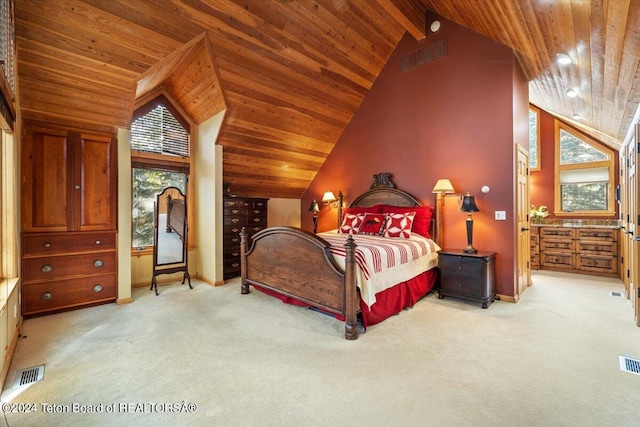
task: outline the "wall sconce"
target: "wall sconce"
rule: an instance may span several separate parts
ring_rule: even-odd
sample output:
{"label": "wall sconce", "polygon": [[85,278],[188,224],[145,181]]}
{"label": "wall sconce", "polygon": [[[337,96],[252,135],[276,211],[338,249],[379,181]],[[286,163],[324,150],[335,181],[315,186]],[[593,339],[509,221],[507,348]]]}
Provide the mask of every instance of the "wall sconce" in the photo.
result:
{"label": "wall sconce", "polygon": [[462,203],[459,210],[463,212],[467,212],[468,216],[466,220],[467,240],[468,246],[462,251],[465,253],[473,254],[477,253],[477,250],[473,248],[472,244],[473,226],[472,212],[480,212],[475,202],[474,196],[471,196],[468,192],[463,198]]}
{"label": "wall sconce", "polygon": [[313,232],[315,235],[317,231],[318,219],[317,214],[320,210],[319,206],[316,200],[314,199],[310,206],[308,210],[309,212],[313,212]]}
{"label": "wall sconce", "polygon": [[433,188],[431,192],[436,194],[436,198],[438,199],[438,197],[442,198],[442,202],[444,203],[443,195],[446,194],[456,193],[449,179],[439,179]]}
{"label": "wall sconce", "polygon": [[436,216],[435,232],[436,242],[438,245],[442,246],[444,241],[442,228],[443,224],[444,195],[454,193],[455,191],[449,179],[439,179],[433,188],[431,192],[436,194],[437,215]]}
{"label": "wall sconce", "polygon": [[325,192],[321,200],[322,202],[326,204],[330,207],[334,206],[334,203],[336,207],[337,205],[337,199],[333,192],[329,191]]}

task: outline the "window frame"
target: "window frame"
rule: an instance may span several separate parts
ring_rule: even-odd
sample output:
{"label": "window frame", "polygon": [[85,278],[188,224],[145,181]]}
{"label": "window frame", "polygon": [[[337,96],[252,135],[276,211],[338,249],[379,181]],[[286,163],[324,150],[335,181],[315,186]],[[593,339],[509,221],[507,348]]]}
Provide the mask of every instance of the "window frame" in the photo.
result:
{"label": "window frame", "polygon": [[[615,215],[615,196],[613,191],[615,182],[615,152],[597,141],[579,132],[555,118],[555,128],[554,132],[555,146],[555,155],[554,194],[554,215],[559,216],[611,216]],[[607,210],[580,210],[568,212],[562,210],[561,189],[560,175],[562,171],[597,169],[606,167],[608,171],[607,198]],[[607,160],[561,165],[560,138],[561,131],[565,131],[586,144],[606,154],[610,158]]]}
{"label": "window frame", "polygon": [[[529,138],[529,148],[528,150],[530,154],[529,161],[529,171],[537,171],[541,170],[541,157],[540,153],[541,149],[540,139],[540,109],[530,104],[529,107],[529,113],[534,113],[536,117],[536,147],[535,156],[531,156],[531,139]],[[531,159],[535,159],[537,165],[533,166],[531,164]],[[531,131],[529,126],[529,137]]]}
{"label": "window frame", "polygon": [[[187,206],[194,206],[193,156],[185,157],[134,150],[131,150],[131,167],[132,173],[134,168],[166,170],[185,173],[187,177]],[[189,135],[189,153],[193,153],[193,147],[195,124],[183,110],[175,104],[166,93],[153,94],[136,103],[135,111],[132,116],[132,121],[154,108],[161,102],[185,129]],[[187,240],[188,250],[193,250],[195,246],[194,229],[194,209],[189,208],[187,221],[189,231]],[[131,246],[131,255],[149,255],[153,253],[153,245],[142,248]],[[133,215],[131,221],[133,228]],[[131,196],[133,198],[133,187]]]}

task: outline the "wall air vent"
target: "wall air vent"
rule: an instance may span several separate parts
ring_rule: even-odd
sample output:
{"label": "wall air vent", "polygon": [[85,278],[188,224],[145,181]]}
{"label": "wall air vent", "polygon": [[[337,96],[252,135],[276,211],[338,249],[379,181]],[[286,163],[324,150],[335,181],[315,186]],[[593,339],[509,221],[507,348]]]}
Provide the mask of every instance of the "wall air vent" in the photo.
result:
{"label": "wall air vent", "polygon": [[447,56],[447,43],[446,39],[444,39],[430,44],[418,50],[403,56],[400,61],[401,72],[407,71],[438,59]]}

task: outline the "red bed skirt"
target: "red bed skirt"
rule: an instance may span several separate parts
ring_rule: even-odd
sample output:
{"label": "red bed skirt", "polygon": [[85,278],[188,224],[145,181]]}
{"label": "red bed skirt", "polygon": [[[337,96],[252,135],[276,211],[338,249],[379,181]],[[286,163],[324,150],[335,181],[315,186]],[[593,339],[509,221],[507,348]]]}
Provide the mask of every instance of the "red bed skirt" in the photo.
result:
{"label": "red bed skirt", "polygon": [[[398,313],[404,309],[412,307],[416,302],[430,292],[436,283],[438,274],[438,268],[433,268],[405,282],[402,282],[392,287],[376,294],[376,303],[369,309],[361,299],[361,315],[364,328],[381,322],[387,318]],[[309,307],[310,305],[294,298],[282,295],[270,290],[262,288],[258,286],[253,287],[286,303],[301,306]],[[340,315],[331,314],[340,320],[344,321],[344,317]]]}

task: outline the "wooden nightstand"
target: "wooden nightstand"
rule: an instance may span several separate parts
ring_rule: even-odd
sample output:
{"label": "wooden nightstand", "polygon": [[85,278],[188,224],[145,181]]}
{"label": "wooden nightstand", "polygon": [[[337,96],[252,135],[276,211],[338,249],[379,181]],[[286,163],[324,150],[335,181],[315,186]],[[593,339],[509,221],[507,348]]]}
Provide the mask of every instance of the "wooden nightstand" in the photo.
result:
{"label": "wooden nightstand", "polygon": [[486,252],[479,252],[475,254],[467,254],[460,250],[441,250],[439,254],[439,265],[441,276],[439,292],[439,299],[450,296],[482,303],[482,308],[486,309],[495,299],[496,294],[495,277],[495,261],[496,253]]}

